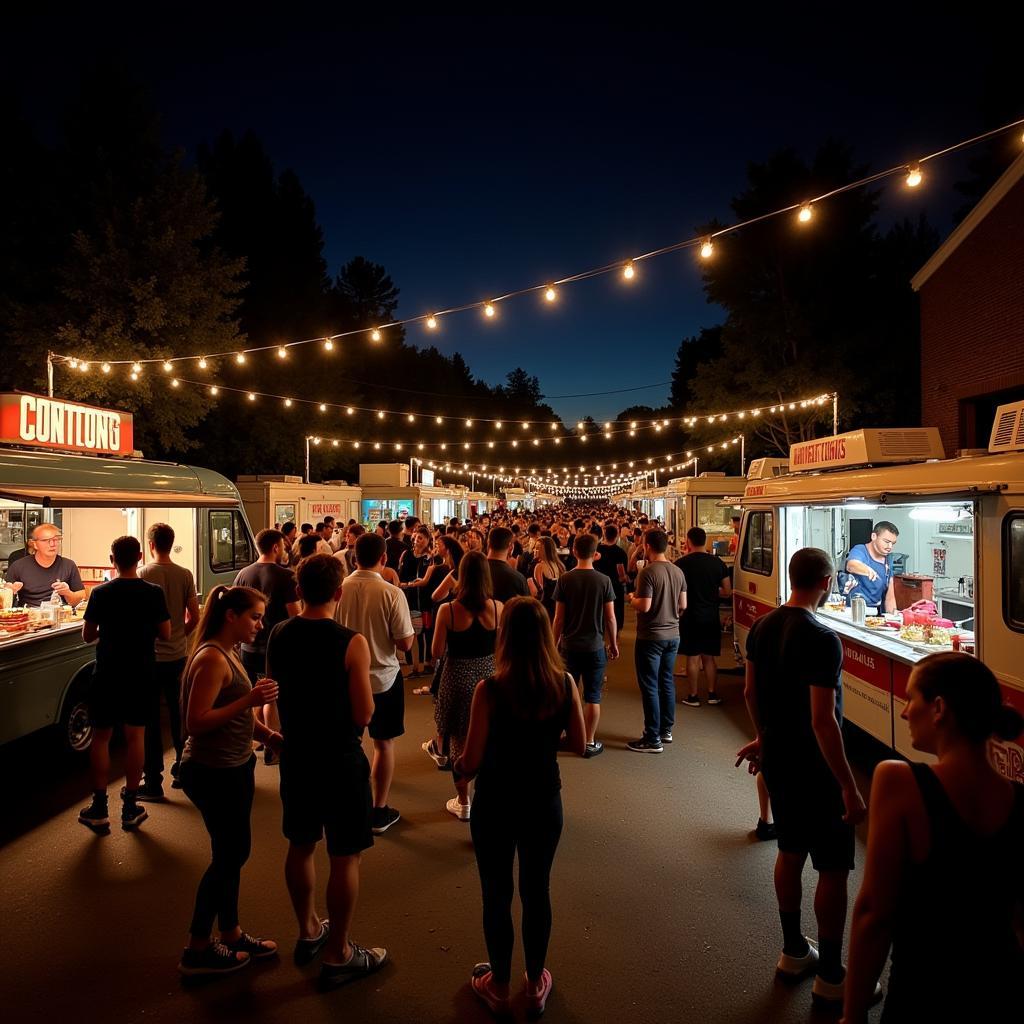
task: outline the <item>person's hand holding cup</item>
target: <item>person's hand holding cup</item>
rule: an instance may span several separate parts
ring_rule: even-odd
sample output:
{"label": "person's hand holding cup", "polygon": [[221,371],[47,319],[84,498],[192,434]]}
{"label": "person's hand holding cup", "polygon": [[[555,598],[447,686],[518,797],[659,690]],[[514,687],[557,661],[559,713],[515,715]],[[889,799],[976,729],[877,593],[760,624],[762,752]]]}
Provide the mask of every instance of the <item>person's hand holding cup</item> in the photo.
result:
{"label": "person's hand holding cup", "polygon": [[250,700],[251,706],[258,707],[277,702],[279,688],[277,682],[268,677],[260,677],[257,682],[252,691]]}

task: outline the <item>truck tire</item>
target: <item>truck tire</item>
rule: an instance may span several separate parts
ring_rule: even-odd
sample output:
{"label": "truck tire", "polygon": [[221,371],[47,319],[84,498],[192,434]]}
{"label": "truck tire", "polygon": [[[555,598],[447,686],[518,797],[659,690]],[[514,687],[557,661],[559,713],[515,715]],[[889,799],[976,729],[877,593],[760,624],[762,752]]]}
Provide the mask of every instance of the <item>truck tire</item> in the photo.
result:
{"label": "truck tire", "polygon": [[79,674],[68,689],[62,707],[58,724],[62,745],[68,752],[79,753],[88,750],[91,745],[93,732],[89,714],[89,692],[91,681],[91,671]]}

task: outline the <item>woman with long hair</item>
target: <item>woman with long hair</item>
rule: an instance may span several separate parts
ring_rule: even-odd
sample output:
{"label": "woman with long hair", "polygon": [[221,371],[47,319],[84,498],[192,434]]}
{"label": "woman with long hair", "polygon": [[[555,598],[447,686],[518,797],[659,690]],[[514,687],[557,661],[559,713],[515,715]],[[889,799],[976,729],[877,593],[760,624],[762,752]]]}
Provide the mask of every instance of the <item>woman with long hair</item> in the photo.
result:
{"label": "woman with long hair", "polygon": [[556,754],[565,733],[565,749],[583,757],[587,741],[580,696],[555,647],[550,622],[542,606],[533,598],[517,597],[508,602],[501,619],[493,675],[477,684],[473,697],[470,726],[457,771],[466,776],[477,775],[471,829],[482,888],[484,933],[490,961],[475,966],[470,983],[475,993],[496,1014],[507,1013],[514,934],[511,911],[514,854],[518,851],[523,944],[526,966],[525,987],[528,1013],[535,1017],[542,1014],[553,983],[545,962],[552,924],[549,878],[563,823],[561,783]]}
{"label": "woman with long hair", "polygon": [[[456,598],[440,608],[435,622],[432,652],[435,659],[445,657],[435,708],[437,736],[447,739],[451,763],[459,756],[469,727],[470,709],[476,684],[493,672],[498,625],[503,603],[493,599],[491,575],[487,560],[481,552],[469,552],[463,556],[459,566]],[[447,801],[445,808],[463,822],[470,819],[469,780],[453,771],[456,796]],[[441,766],[442,750],[434,740],[423,749]]]}
{"label": "woman with long hair", "polygon": [[935,766],[886,760],[876,767],[871,789],[867,859],[862,887],[855,905],[851,927],[849,968],[845,983],[845,1020],[850,1024],[864,1024],[887,955],[892,949],[892,966],[882,1022],[1019,1019],[1024,993],[1024,953],[1014,931],[1014,914],[1021,908],[1020,852],[1024,843],[1024,786],[1001,776],[990,759],[989,740],[1020,740],[1024,716],[1003,701],[996,677],[981,661],[962,653],[940,653],[923,658],[911,672],[902,718],[907,722],[913,748],[939,757]]}
{"label": "woman with long hair", "polygon": [[531,592],[542,604],[552,621],[555,611],[554,590],[558,579],[565,571],[565,566],[558,554],[554,541],[548,536],[541,536],[536,549],[537,555],[532,575],[529,581]]}
{"label": "woman with long hair", "polygon": [[[192,649],[184,671],[181,696],[182,717],[187,735],[178,776],[184,791],[199,810],[211,839],[212,859],[199,884],[187,947],[183,952],[178,970],[186,976],[226,973],[246,966],[251,960],[275,956],[278,947],[273,941],[251,936],[239,927],[238,898],[241,869],[249,857],[251,846],[251,811],[254,795],[254,734],[275,751],[280,748],[282,736],[256,720],[253,710],[277,701],[277,684],[266,677],[253,686],[235,648],[239,643],[252,643],[262,627],[266,598],[260,591],[246,587],[218,586],[211,589],[195,630]],[[215,918],[219,919],[220,941],[211,938]]]}
{"label": "woman with long hair", "polygon": [[413,693],[420,696],[436,694],[439,683],[439,677],[435,670],[436,665],[432,649],[434,626],[439,608],[450,589],[447,585],[449,577],[453,582],[457,579],[458,567],[463,556],[463,549],[453,537],[443,535],[435,546],[435,561],[422,582],[424,589],[421,593],[429,595],[430,608],[423,612],[425,644],[429,657],[428,666],[433,678],[430,684],[414,688]]}

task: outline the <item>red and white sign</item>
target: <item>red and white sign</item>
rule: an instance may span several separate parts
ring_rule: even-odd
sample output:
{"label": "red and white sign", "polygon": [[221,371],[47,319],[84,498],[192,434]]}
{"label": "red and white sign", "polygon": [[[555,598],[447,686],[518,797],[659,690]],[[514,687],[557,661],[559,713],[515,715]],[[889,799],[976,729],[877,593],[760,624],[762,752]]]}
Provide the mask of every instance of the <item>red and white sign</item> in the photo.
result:
{"label": "red and white sign", "polygon": [[792,472],[804,470],[825,468],[867,462],[867,455],[862,431],[856,433],[797,443],[791,447],[789,464]]}
{"label": "red and white sign", "polygon": [[311,518],[321,520],[328,514],[337,518],[342,515],[342,506],[340,502],[310,502],[308,505],[308,513]]}
{"label": "red and white sign", "polygon": [[756,619],[773,610],[775,606],[761,601],[755,600],[739,594],[734,594],[734,619],[737,624],[746,628],[750,627]]}
{"label": "red and white sign", "polygon": [[129,455],[134,450],[132,414],[31,394],[0,394],[0,442],[92,454]]}

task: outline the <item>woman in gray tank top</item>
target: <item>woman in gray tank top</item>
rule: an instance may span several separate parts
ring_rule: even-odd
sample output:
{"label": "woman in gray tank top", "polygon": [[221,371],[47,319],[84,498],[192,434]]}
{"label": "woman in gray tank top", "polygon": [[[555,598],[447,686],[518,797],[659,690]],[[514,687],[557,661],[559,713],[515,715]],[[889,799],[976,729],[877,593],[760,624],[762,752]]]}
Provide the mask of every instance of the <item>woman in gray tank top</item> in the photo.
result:
{"label": "woman in gray tank top", "polygon": [[[185,793],[198,808],[211,839],[212,859],[198,887],[188,945],[182,955],[178,971],[187,976],[226,973],[246,966],[252,959],[277,955],[276,943],[251,936],[238,923],[238,896],[241,870],[251,849],[251,811],[254,794],[254,733],[273,749],[281,743],[281,736],[255,720],[253,709],[277,700],[277,683],[264,678],[253,687],[235,649],[239,643],[252,643],[261,629],[266,597],[253,588],[217,586],[210,592],[195,633],[194,645],[183,676],[181,700],[186,739],[179,776]],[[220,941],[211,938],[215,917],[219,919]]]}

